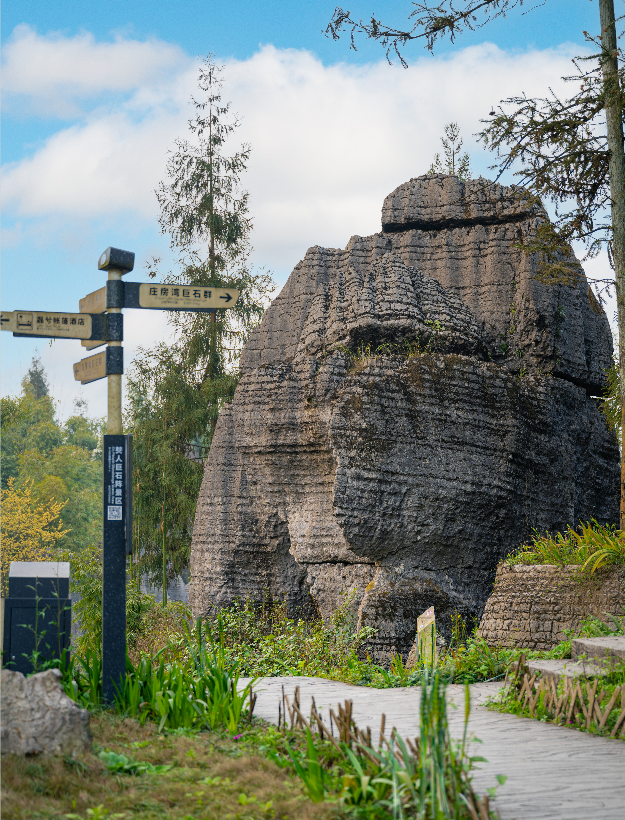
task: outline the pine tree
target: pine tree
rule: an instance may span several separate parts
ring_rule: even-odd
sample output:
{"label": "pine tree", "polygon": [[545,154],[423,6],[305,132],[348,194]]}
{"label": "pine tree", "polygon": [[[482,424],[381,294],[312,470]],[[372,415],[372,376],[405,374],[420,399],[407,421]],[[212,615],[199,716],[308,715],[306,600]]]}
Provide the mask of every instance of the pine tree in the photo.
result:
{"label": "pine tree", "polygon": [[179,270],[161,277],[158,271],[160,260],[153,260],[148,274],[163,281],[205,287],[228,287],[241,291],[235,307],[210,314],[171,312],[168,318],[175,331],[175,342],[140,351],[128,381],[130,406],[126,424],[134,434],[135,494],[135,533],[141,571],[163,584],[187,565],[196,503],[202,477],[203,458],[207,455],[221,407],[232,398],[238,379],[237,366],[241,348],[262,315],[274,286],[269,274],[249,269],[251,219],[248,209],[248,194],[240,187],[251,149],[246,144],[233,154],[225,154],[226,143],[240,125],[237,117],[230,114],[230,103],[222,103],[222,70],[209,55],[200,68],[198,86],[202,96],[190,99],[196,114],[189,122],[192,140],[179,139],[167,165],[167,181],[160,184],[156,193],[161,208],[160,223],[162,232],[170,236],[172,249],[179,253]]}
{"label": "pine tree", "polygon": [[33,397],[37,400],[49,395],[49,386],[45,372],[39,356],[35,355],[32,360],[31,365],[24,380],[23,387],[32,391]]}
{"label": "pine tree", "polygon": [[428,172],[429,175],[438,173],[456,176],[461,179],[471,179],[470,165],[470,161],[468,153],[461,153],[463,141],[460,135],[459,127],[457,123],[450,123],[444,127],[445,136],[441,140],[443,146],[445,157],[445,161],[443,164],[439,153],[435,154],[434,160]]}

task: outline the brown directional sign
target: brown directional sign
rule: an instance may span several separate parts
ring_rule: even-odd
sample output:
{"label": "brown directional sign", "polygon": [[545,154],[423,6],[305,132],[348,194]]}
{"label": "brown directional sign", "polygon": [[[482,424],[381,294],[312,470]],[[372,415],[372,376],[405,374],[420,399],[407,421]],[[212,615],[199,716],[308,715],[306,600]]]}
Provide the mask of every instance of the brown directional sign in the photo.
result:
{"label": "brown directional sign", "polygon": [[79,301],[79,311],[82,313],[102,313],[106,311],[107,307],[107,302],[106,298],[107,294],[107,289],[104,287],[91,293]]}
{"label": "brown directional sign", "polygon": [[107,376],[106,363],[106,350],[95,355],[88,357],[73,365],[74,375],[75,380],[85,384],[103,378]]}
{"label": "brown directional sign", "polygon": [[0,314],[0,323],[1,329],[13,332],[17,336],[78,339],[92,340],[101,336],[110,341],[123,341],[123,319],[121,314],[109,316],[85,313],[65,313],[34,311],[13,311]]}
{"label": "brown directional sign", "polygon": [[162,309],[169,310],[200,311],[233,307],[238,299],[239,291],[228,288],[197,287],[189,285],[167,284],[145,284],[125,282],[124,306],[128,308]]}
{"label": "brown directional sign", "polygon": [[74,375],[75,380],[85,384],[105,377],[109,375],[123,373],[123,348],[120,346],[109,346],[98,354],[88,357],[73,365]]}
{"label": "brown directional sign", "polygon": [[[106,311],[107,307],[107,289],[106,286],[89,294],[79,301],[79,309],[81,313],[102,313]],[[82,340],[80,344],[88,350],[91,350],[106,344],[106,340],[98,340],[86,341]]]}
{"label": "brown directional sign", "polygon": [[10,313],[2,313],[1,321],[3,330],[8,330],[18,334],[35,335],[84,339],[89,339],[92,334],[92,320],[90,315],[69,313],[60,313],[25,311],[14,311]]}

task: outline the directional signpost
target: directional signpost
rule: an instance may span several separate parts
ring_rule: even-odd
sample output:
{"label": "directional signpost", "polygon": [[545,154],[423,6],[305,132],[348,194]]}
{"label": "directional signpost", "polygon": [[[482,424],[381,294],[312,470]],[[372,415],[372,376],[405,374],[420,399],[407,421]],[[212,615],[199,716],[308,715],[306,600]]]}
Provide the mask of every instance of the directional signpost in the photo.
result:
{"label": "directional signpost", "polygon": [[60,313],[29,311],[2,312],[0,319],[2,330],[12,331],[14,336],[60,338],[89,340],[97,338],[103,338],[107,341],[115,340],[121,343],[123,337],[122,322],[121,317],[83,313]]}
{"label": "directional signpost", "polygon": [[123,372],[123,308],[151,309],[204,312],[214,315],[218,309],[234,307],[240,294],[237,290],[194,286],[181,284],[152,284],[123,282],[121,277],[134,268],[134,253],[110,247],[100,257],[97,268],[108,272],[107,285],[79,300],[79,313],[58,313],[31,311],[4,312],[0,314],[0,329],[13,332],[14,336],[78,339],[87,350],[108,344],[105,350],[81,360],[74,365],[74,378],[84,384],[103,378],[108,378],[108,404],[107,433],[104,438],[103,559],[103,694],[106,701],[113,702],[115,694],[115,686],[119,686],[125,676],[126,641],[125,599],[126,557],[132,550],[132,435],[122,435],[122,404],[121,379]]}

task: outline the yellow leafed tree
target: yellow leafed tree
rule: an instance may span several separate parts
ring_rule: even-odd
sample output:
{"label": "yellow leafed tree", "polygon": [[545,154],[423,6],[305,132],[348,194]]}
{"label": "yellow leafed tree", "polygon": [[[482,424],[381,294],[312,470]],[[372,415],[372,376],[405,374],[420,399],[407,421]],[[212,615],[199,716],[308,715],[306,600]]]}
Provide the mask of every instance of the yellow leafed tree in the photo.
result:
{"label": "yellow leafed tree", "polygon": [[28,481],[17,489],[11,476],[6,489],[1,490],[2,515],[0,524],[2,593],[6,596],[9,570],[11,561],[43,561],[51,559],[55,543],[69,532],[58,517],[66,502],[37,503],[33,496],[33,480]]}

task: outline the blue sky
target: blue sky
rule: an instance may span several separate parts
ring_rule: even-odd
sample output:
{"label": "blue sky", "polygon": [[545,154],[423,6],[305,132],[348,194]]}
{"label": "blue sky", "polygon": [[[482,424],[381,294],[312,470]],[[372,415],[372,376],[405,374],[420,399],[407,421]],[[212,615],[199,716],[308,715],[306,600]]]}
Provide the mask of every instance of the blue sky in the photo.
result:
{"label": "blue sky", "polygon": [[[598,2],[589,0],[549,0],[541,7],[531,2],[484,28],[460,37],[455,46],[441,44],[432,58],[418,42],[405,50],[410,69],[387,65],[380,46],[358,39],[359,51],[350,50],[348,36],[335,43],[322,34],[334,10],[334,2],[151,2],[4,2],[2,10],[4,97],[2,158],[4,172],[2,309],[76,310],[79,298],[103,284],[95,262],[108,244],[136,251],[138,264],[130,279],[145,282],[144,264],[154,255],[171,262],[167,238],[159,235],[154,187],[164,178],[167,153],[191,114],[187,101],[195,89],[198,56],[212,51],[226,66],[224,94],[242,118],[239,141],[251,142],[253,152],[245,184],[252,196],[254,262],[272,270],[279,287],[310,245],[344,246],[352,234],[378,231],[382,198],[402,182],[427,170],[446,122],[459,121],[476,175],[492,176],[491,159],[473,139],[481,118],[502,98],[525,91],[533,95],[563,88],[559,78],[572,69],[570,58],[585,48],[582,30],[597,31]],[[39,348],[63,416],[77,397],[86,398],[93,416],[104,413],[105,381],[82,387],[73,383],[71,365],[85,354],[78,342],[15,340],[2,333],[3,391],[16,392],[35,348]],[[126,311],[126,363],[140,344],[150,344],[168,334],[165,315],[149,311]],[[385,22],[403,25],[412,6],[409,2],[358,0],[348,6],[355,17],[368,18],[373,11]],[[601,258],[588,268],[599,274],[606,264]]]}

